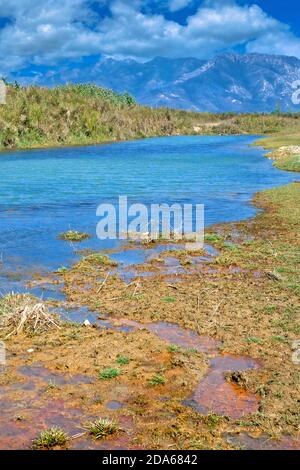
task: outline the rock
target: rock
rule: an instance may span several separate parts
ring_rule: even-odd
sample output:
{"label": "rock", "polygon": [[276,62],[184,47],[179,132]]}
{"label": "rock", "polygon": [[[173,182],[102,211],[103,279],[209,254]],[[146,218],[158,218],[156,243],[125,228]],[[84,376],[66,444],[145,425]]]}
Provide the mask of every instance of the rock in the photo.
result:
{"label": "rock", "polygon": [[282,276],[278,273],[274,271],[272,272],[267,272],[266,275],[269,279],[276,281],[282,281],[284,280]]}

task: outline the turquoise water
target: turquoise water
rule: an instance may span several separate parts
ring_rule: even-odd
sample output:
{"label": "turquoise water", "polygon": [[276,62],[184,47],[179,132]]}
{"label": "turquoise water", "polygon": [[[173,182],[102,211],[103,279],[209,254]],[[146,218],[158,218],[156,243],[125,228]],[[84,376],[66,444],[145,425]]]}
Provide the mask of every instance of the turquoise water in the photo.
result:
{"label": "turquoise water", "polygon": [[[96,209],[100,203],[117,201],[119,195],[127,195],[130,203],[194,203],[205,204],[205,217],[206,225],[252,217],[257,211],[249,202],[255,192],[299,179],[298,175],[276,170],[268,159],[264,158],[262,149],[248,146],[257,138],[248,136],[230,137],[193,137],[158,138],[96,146],[8,152],[0,154],[0,261],[0,291],[5,292],[18,284],[18,278],[7,280],[7,272],[20,273],[27,276],[36,271],[52,271],[63,265],[70,265],[77,257],[71,244],[56,239],[58,234],[71,228],[91,233],[94,238],[81,244],[79,248],[107,249],[119,246],[119,241],[101,241],[96,238],[95,231],[97,222]],[[118,259],[122,262],[122,254]]]}

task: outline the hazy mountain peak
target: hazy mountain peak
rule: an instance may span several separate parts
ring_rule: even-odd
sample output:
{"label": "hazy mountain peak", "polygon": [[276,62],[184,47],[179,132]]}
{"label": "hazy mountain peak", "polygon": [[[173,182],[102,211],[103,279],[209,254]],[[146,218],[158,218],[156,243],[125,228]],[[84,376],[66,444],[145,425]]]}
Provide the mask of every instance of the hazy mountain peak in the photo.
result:
{"label": "hazy mountain peak", "polygon": [[290,57],[262,54],[253,54],[241,55],[234,53],[226,53],[206,61],[193,58],[173,59],[158,57],[144,63],[139,63],[134,60],[118,61],[111,59],[99,64],[96,75],[93,79],[97,83],[120,92],[129,91],[140,103],[155,106],[170,106],[176,108],[215,112],[233,111],[238,112],[271,112],[279,105],[283,111],[300,110],[299,106],[293,105],[291,97],[294,91],[292,87],[293,82],[300,79],[300,60],[294,57]]}

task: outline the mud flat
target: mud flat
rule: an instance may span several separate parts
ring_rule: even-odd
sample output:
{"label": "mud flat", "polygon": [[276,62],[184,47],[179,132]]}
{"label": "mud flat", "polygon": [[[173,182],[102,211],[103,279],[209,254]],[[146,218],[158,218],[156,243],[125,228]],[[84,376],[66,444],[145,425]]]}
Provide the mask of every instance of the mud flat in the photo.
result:
{"label": "mud flat", "polygon": [[[181,249],[159,253],[154,259],[134,268],[134,275],[125,280],[113,266],[87,264],[82,260],[59,276],[68,304],[85,308],[72,314],[72,323],[60,320],[59,328],[51,328],[39,334],[18,334],[6,339],[7,363],[0,376],[1,399],[0,448],[29,448],[38,432],[55,425],[63,428],[70,438],[66,447],[73,448],[222,449],[247,448],[299,449],[299,365],[293,362],[293,345],[299,338],[299,282],[300,184],[294,184],[259,194],[254,202],[265,211],[249,221],[210,227],[205,239],[217,252],[208,258],[203,254],[184,253]],[[97,440],[84,431],[86,421],[100,418],[114,419],[122,430],[117,435]],[[90,325],[85,327],[83,322],[88,317]],[[48,307],[61,305],[51,301]],[[7,336],[2,328],[1,339]]]}

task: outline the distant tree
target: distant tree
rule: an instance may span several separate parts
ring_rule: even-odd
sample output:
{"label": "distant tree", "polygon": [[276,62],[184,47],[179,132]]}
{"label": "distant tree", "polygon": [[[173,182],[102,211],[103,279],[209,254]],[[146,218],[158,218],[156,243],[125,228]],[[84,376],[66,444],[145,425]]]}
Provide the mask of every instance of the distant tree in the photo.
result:
{"label": "distant tree", "polygon": [[123,95],[123,98],[125,102],[128,106],[132,106],[136,104],[136,100],[127,92],[126,91]]}
{"label": "distant tree", "polygon": [[5,85],[8,85],[9,84],[6,77],[2,76],[0,79]]}
{"label": "distant tree", "polygon": [[14,81],[13,86],[16,90],[20,90],[22,87],[20,83],[16,81]]}
{"label": "distant tree", "polygon": [[281,114],[281,108],[280,103],[277,103],[275,107],[274,114]]}

